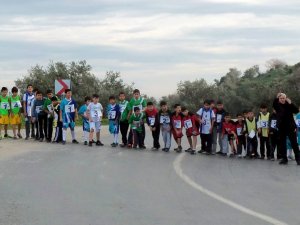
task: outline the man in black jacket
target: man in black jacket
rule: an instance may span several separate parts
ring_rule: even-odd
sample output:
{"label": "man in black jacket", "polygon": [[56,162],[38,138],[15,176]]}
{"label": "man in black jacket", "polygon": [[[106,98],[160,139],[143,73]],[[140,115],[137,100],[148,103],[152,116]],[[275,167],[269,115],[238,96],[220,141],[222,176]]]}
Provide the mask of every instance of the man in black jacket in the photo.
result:
{"label": "man in black jacket", "polygon": [[296,126],[293,115],[294,114],[298,113],[298,109],[284,93],[279,93],[273,103],[273,106],[276,111],[277,115],[277,124],[279,135],[279,150],[281,154],[282,158],[282,160],[278,163],[284,165],[288,163],[287,152],[286,141],[286,137],[288,137],[291,143],[295,156],[298,165],[300,165],[300,157],[299,148],[297,142],[297,135],[296,130],[297,132]]}

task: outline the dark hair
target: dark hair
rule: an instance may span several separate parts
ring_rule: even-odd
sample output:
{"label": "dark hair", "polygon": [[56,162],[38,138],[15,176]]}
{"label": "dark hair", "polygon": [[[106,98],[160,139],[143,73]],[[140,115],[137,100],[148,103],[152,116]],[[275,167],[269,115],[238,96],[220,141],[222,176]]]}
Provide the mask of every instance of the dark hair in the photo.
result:
{"label": "dark hair", "polygon": [[33,92],[35,92],[39,91],[36,87],[35,89],[34,87]]}
{"label": "dark hair", "polygon": [[206,104],[210,105],[210,100],[206,99],[204,102],[204,106]]}
{"label": "dark hair", "polygon": [[111,96],[110,95],[109,100],[115,100],[116,99],[115,96]]}
{"label": "dark hair", "polygon": [[12,93],[17,93],[18,92],[18,88],[17,87],[13,87],[11,90]]}
{"label": "dark hair", "polygon": [[32,84],[28,84],[27,86],[27,90],[29,87],[33,87],[33,85]]}
{"label": "dark hair", "polygon": [[65,94],[68,94],[66,93],[71,92],[71,89],[65,89]]}
{"label": "dark hair", "polygon": [[90,96],[86,96],[84,99],[84,102],[91,101],[91,97]]}
{"label": "dark hair", "polygon": [[227,117],[231,115],[227,112],[225,112],[224,115],[224,117]]}
{"label": "dark hair", "polygon": [[51,89],[48,89],[46,92],[46,94],[48,94],[53,93]]}
{"label": "dark hair", "polygon": [[212,104],[216,102],[214,100],[210,100],[210,104]]}
{"label": "dark hair", "polygon": [[268,108],[266,104],[264,103],[263,102],[260,106],[261,109],[267,109]]}
{"label": "dark hair", "polygon": [[239,116],[242,117],[244,116],[240,113],[238,113],[237,116],[238,118]]}
{"label": "dark hair", "polygon": [[174,104],[173,108],[175,109],[180,106],[182,105],[178,104]]}
{"label": "dark hair", "polygon": [[138,107],[134,107],[133,111],[135,112],[140,111],[140,108]]}
{"label": "dark hair", "polygon": [[125,92],[121,91],[120,93],[119,91],[119,97],[121,95],[125,95]]}
{"label": "dark hair", "polygon": [[160,107],[161,106],[167,105],[167,102],[165,101],[161,101],[160,103]]}
{"label": "dark hair", "polygon": [[92,98],[99,98],[99,95],[98,94],[94,94],[93,93]]}
{"label": "dark hair", "polygon": [[153,106],[154,105],[153,102],[149,101],[151,102],[147,102],[147,106]]}
{"label": "dark hair", "polygon": [[136,88],[133,92],[133,94],[139,93],[140,95],[140,91],[137,89]]}
{"label": "dark hair", "polygon": [[220,100],[218,100],[217,103],[217,105],[220,105],[224,103]]}
{"label": "dark hair", "polygon": [[187,108],[183,106],[181,109],[182,113],[183,112],[189,109],[187,109]]}
{"label": "dark hair", "polygon": [[42,92],[38,90],[36,91],[36,95],[41,94],[42,94]]}
{"label": "dark hair", "polygon": [[57,97],[55,96],[54,95],[51,99],[51,101],[58,101]]}
{"label": "dark hair", "polygon": [[243,114],[248,113],[250,111],[248,110],[243,110]]}
{"label": "dark hair", "polygon": [[2,87],[1,92],[6,91],[8,91],[7,87]]}

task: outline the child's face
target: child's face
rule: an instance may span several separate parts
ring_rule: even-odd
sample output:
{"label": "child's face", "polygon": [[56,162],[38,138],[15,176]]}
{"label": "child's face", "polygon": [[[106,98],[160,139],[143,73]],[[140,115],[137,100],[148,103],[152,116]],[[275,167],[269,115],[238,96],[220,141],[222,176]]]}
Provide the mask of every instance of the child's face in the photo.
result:
{"label": "child's face", "polygon": [[136,110],[134,113],[136,114],[134,115],[140,115],[140,110]]}
{"label": "child's face", "polygon": [[48,93],[47,96],[50,100],[53,96],[53,93]]}
{"label": "child's face", "polygon": [[119,96],[119,100],[122,101],[126,100],[125,99],[125,94],[120,94]]}
{"label": "child's face", "polygon": [[266,113],[267,112],[267,108],[262,108],[260,109],[262,113]]}
{"label": "child's face", "polygon": [[254,113],[253,112],[249,112],[248,115],[248,117],[252,119],[254,117]]}
{"label": "child's face", "polygon": [[113,105],[113,103],[114,105],[116,101],[115,100],[115,99],[111,99],[110,98],[109,103]]}
{"label": "child's face", "polygon": [[223,108],[223,104],[217,104],[217,108],[218,110],[222,110]]}
{"label": "child's face", "polygon": [[243,117],[242,116],[238,116],[238,121],[241,122],[243,121]]}
{"label": "child's face", "polygon": [[205,102],[204,107],[206,110],[210,108],[210,105],[206,103]]}
{"label": "child's face", "polygon": [[187,116],[188,114],[188,110],[186,110],[182,112],[184,116]]}
{"label": "child's face", "polygon": [[8,91],[6,90],[5,90],[1,92],[2,96],[5,96],[3,97],[7,96]]}
{"label": "child's face", "polygon": [[210,106],[211,108],[215,108],[215,103],[211,103]]}
{"label": "child's face", "polygon": [[91,100],[87,100],[86,103],[86,105],[89,105],[91,102]]}
{"label": "child's face", "polygon": [[17,96],[18,92],[14,92],[12,93],[13,97]]}
{"label": "child's face", "polygon": [[177,113],[180,113],[181,111],[181,106],[177,106],[175,109],[176,114]]}
{"label": "child's face", "polygon": [[224,122],[229,122],[231,118],[230,116],[225,116],[224,120],[226,121]]}
{"label": "child's face", "polygon": [[154,107],[153,105],[148,105],[147,108],[149,111],[153,111]]}
{"label": "child's face", "polygon": [[58,101],[52,101],[52,105],[55,106],[58,104]]}
{"label": "child's face", "polygon": [[42,100],[42,94],[37,94],[36,97],[38,100]]}
{"label": "child's face", "polygon": [[244,112],[246,113],[243,113],[244,118],[247,118],[248,116],[248,112]]}
{"label": "child's face", "polygon": [[31,93],[33,91],[33,87],[31,86],[30,85],[27,89],[27,91]]}
{"label": "child's face", "polygon": [[71,98],[72,94],[72,92],[70,91],[66,93],[66,98],[69,99]]}
{"label": "child's face", "polygon": [[93,97],[93,103],[95,104],[99,102],[99,98]]}
{"label": "child's face", "polygon": [[140,93],[136,92],[138,93],[135,93],[133,94],[135,99],[138,99],[140,97]]}
{"label": "child's face", "polygon": [[161,108],[162,111],[166,112],[168,108],[167,105],[162,105]]}

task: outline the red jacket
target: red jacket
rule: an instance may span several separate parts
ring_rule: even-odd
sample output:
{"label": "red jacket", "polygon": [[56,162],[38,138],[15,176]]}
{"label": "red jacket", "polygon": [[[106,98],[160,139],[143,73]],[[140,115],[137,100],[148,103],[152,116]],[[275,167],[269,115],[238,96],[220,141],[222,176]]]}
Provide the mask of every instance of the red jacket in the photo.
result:
{"label": "red jacket", "polygon": [[182,121],[186,131],[186,135],[189,137],[190,136],[195,136],[199,135],[199,126],[200,128],[199,120],[197,116],[191,113],[187,114],[189,115],[183,117]]}
{"label": "red jacket", "polygon": [[222,128],[222,132],[223,136],[225,134],[230,134],[228,135],[235,133],[236,129],[236,126],[231,122],[225,123],[227,122],[223,122]]}

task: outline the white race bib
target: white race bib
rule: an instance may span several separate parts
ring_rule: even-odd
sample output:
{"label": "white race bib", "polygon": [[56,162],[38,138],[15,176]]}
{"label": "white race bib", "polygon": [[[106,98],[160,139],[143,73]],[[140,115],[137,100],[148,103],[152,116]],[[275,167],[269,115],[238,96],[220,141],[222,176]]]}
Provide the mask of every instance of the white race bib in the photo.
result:
{"label": "white race bib", "polygon": [[222,119],[222,114],[217,114],[217,118],[216,121],[217,123],[221,123]]}
{"label": "white race bib", "polygon": [[122,114],[125,110],[127,105],[120,105],[120,111]]}
{"label": "white race bib", "polygon": [[154,126],[155,122],[155,117],[148,117],[148,119],[150,126]]}
{"label": "white race bib", "polygon": [[[92,117],[94,118],[98,118],[102,116],[102,114],[100,110],[93,110],[92,113]],[[109,116],[110,116],[110,115],[109,114]]]}
{"label": "white race bib", "polygon": [[260,121],[260,124],[261,128],[268,128],[269,123],[267,122],[269,121]]}
{"label": "white race bib", "polygon": [[261,127],[261,122],[259,120],[257,123],[257,127],[258,129],[263,127]]}
{"label": "white race bib", "polygon": [[65,108],[65,113],[74,113],[75,112],[75,108],[74,104],[69,104],[71,105],[66,105]]}
{"label": "white race bib", "polygon": [[250,137],[248,138],[252,138],[251,139],[255,137],[256,134],[254,130],[251,130],[251,131],[248,136]]}
{"label": "white race bib", "polygon": [[241,128],[237,128],[237,135],[240,136],[242,135],[242,130],[244,129]]}
{"label": "white race bib", "polygon": [[14,109],[18,108],[22,108],[21,102],[19,101],[15,102],[12,102],[11,104],[11,108]]}
{"label": "white race bib", "polygon": [[180,129],[181,127],[181,120],[174,120],[174,126],[176,129]]}
{"label": "white race bib", "polygon": [[192,127],[192,123],[191,119],[184,121],[184,125],[185,129],[193,128]]}
{"label": "white race bib", "polygon": [[271,128],[276,129],[277,127],[277,120],[271,120]]}
{"label": "white race bib", "polygon": [[170,122],[170,117],[168,116],[160,116],[160,123],[163,124],[169,124]]}
{"label": "white race bib", "polygon": [[1,102],[1,109],[6,109],[6,110],[10,109],[9,103],[7,102]]}
{"label": "white race bib", "polygon": [[53,109],[51,104],[47,106],[47,108],[49,112],[53,112]]}
{"label": "white race bib", "polygon": [[116,117],[116,111],[110,111],[108,117],[110,120],[114,120]]}
{"label": "white race bib", "polygon": [[36,113],[39,114],[42,110],[42,106],[36,106]]}

